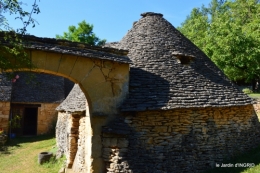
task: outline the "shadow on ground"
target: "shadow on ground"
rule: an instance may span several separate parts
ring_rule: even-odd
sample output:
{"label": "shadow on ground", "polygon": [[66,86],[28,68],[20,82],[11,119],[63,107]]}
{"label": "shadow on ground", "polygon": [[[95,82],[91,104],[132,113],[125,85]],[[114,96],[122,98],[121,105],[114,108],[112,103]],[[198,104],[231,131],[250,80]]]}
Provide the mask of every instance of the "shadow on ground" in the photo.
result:
{"label": "shadow on ground", "polygon": [[[202,173],[240,173],[247,170],[251,167],[255,170],[252,172],[258,172],[260,169],[260,168],[253,168],[256,166],[260,165],[260,146],[258,146],[258,147],[244,154],[241,154],[236,157],[229,160],[225,160],[221,163],[216,164],[215,168],[213,169],[208,170]],[[223,167],[225,166],[231,166],[229,167]]]}
{"label": "shadow on ground", "polygon": [[38,142],[41,141],[50,139],[56,137],[53,135],[41,135],[37,136],[25,136],[13,138],[10,139],[10,137],[4,147],[2,147],[0,151],[0,155],[3,154],[11,154],[10,149],[14,147],[18,147],[17,148],[21,147],[21,144],[26,143]]}

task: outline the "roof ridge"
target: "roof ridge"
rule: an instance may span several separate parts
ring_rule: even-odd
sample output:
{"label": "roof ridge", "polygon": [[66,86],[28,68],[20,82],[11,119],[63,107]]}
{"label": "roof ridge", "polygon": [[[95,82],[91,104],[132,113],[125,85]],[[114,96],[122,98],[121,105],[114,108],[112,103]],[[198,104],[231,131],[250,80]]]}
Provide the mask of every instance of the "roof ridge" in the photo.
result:
{"label": "roof ridge", "polygon": [[17,34],[13,32],[0,31],[0,35],[1,43],[3,42],[8,43],[8,40],[3,39],[5,36],[7,34],[12,37],[16,37],[14,36],[17,35],[25,40],[25,43],[29,44],[30,43],[47,44],[53,44],[59,46],[72,47],[84,49],[88,49],[105,52],[111,53],[119,55],[126,55],[128,54],[128,50],[118,49],[110,47],[100,46],[89,45],[89,44],[79,42],[75,42],[63,39],[50,38],[44,37],[37,37],[33,35],[25,35]]}
{"label": "roof ridge", "polygon": [[129,52],[127,50],[119,49],[108,47],[103,46],[103,47],[89,45],[84,43],[74,42],[66,40],[61,40],[53,38],[44,38],[38,37],[31,35],[20,35],[13,32],[6,32],[2,31],[1,33],[0,31],[0,44],[8,46],[12,46],[10,42],[15,36],[16,35],[23,38],[22,40],[25,48],[29,49],[33,49],[47,51],[73,55],[100,59],[105,60],[109,60],[124,63],[131,63],[130,59],[126,56]]}

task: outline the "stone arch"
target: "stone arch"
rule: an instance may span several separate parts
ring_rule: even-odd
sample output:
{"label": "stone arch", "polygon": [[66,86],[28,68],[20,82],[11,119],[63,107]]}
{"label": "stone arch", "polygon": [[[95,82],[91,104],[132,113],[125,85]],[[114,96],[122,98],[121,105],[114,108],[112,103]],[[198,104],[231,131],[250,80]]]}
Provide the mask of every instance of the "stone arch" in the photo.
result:
{"label": "stone arch", "polygon": [[86,124],[89,128],[86,132],[86,141],[85,145],[89,155],[87,157],[85,161],[88,169],[87,172],[103,172],[104,166],[102,155],[101,128],[116,116],[118,108],[128,93],[129,71],[129,64],[111,60],[107,60],[96,58],[56,52],[32,49],[26,49],[27,53],[36,67],[32,69],[21,69],[21,71],[30,71],[55,75],[65,77],[78,84],[85,95],[88,102],[88,107],[86,111],[87,120]]}

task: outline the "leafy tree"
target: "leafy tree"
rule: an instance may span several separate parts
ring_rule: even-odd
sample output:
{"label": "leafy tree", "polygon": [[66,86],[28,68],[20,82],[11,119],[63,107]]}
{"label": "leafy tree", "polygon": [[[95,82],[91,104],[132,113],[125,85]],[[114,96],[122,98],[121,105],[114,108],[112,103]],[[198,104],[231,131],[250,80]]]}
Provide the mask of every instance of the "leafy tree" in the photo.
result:
{"label": "leafy tree", "polygon": [[78,27],[74,26],[73,25],[68,27],[68,32],[64,32],[63,35],[56,35],[56,38],[60,39],[64,39],[72,41],[86,43],[92,45],[96,45],[101,46],[105,44],[106,40],[102,40],[97,37],[96,36],[93,32],[93,25],[86,23],[86,22],[84,19],[82,22],[78,23]]}
{"label": "leafy tree", "polygon": [[5,16],[7,14],[14,16],[14,18],[19,20],[21,21],[23,25],[22,27],[17,29],[16,32],[20,34],[26,34],[26,29],[30,24],[34,25],[31,27],[35,27],[35,23],[37,23],[37,21],[33,18],[32,17],[33,14],[37,14],[41,11],[40,10],[37,4],[37,1],[35,0],[34,1],[32,5],[32,8],[30,12],[26,11],[21,7],[26,4],[22,2],[18,2],[17,0],[0,0],[0,30],[1,32],[3,28],[4,29],[8,31],[12,30],[13,32],[13,29],[9,24]]}
{"label": "leafy tree", "polygon": [[[0,31],[1,37],[3,37],[5,42],[7,42],[10,44],[7,46],[2,43],[3,38],[0,45],[0,68],[1,72],[8,70],[16,71],[22,68],[32,68],[33,66],[26,52],[23,48],[24,41],[23,35],[27,34],[27,27],[31,24],[33,28],[37,22],[32,16],[34,14],[38,14],[40,11],[36,0],[34,0],[31,11],[25,11],[23,8],[24,3],[16,0],[0,0]],[[22,22],[22,27],[15,30],[10,26],[7,19],[6,20],[6,15],[10,15],[14,17],[14,19],[18,20]]]}
{"label": "leafy tree", "polygon": [[260,28],[259,24],[260,22],[260,5],[259,0],[236,0],[232,1],[218,0],[212,0],[208,7],[205,7],[193,9],[191,13],[178,29],[186,36],[190,39],[209,56],[216,65],[233,81],[242,81],[249,82],[259,78],[260,76]]}

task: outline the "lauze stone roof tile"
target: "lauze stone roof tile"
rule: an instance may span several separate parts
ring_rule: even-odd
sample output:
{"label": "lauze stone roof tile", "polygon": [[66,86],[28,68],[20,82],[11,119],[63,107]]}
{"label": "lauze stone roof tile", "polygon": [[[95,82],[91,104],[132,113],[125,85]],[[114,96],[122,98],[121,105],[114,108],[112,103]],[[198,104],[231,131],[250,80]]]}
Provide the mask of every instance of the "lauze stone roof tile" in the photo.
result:
{"label": "lauze stone roof tile", "polygon": [[80,88],[78,84],[75,84],[71,91],[67,97],[56,109],[58,111],[75,112],[82,112],[86,110],[86,106],[87,102],[86,98],[84,94]]}
{"label": "lauze stone roof tile", "polygon": [[[165,110],[177,108],[206,107],[222,107],[244,105],[252,104],[254,101],[242,92],[232,83],[226,77],[206,55],[189,40],[184,36],[167,21],[164,19],[162,14],[148,12],[150,13],[143,13],[142,17],[139,21],[134,23],[133,27],[120,42],[107,43],[106,46],[112,47],[129,51],[128,56],[132,62],[130,69],[129,94],[127,98],[121,107],[121,111],[135,111],[156,110],[161,109]],[[84,95],[76,96],[83,92],[76,85],[67,98],[56,110],[63,110],[72,112],[85,110],[85,100]],[[78,103],[80,106],[75,105]]]}
{"label": "lauze stone roof tile", "polygon": [[13,83],[12,98],[12,102],[32,102],[51,103],[61,103],[65,98],[64,78],[62,77],[46,74],[42,73],[22,72],[15,73],[19,75],[19,79],[18,79]]}
{"label": "lauze stone roof tile", "polygon": [[15,74],[19,76],[13,84],[9,78],[8,78],[6,73],[0,73],[0,101],[10,101],[14,103],[60,103],[66,98],[67,92],[71,90],[72,86],[70,86],[73,82],[69,81],[62,77],[42,73],[24,72],[16,72]]}
{"label": "lauze stone roof tile", "polygon": [[[130,59],[126,56],[128,52],[127,50],[119,50],[114,48],[106,47],[94,46],[82,43],[74,42],[71,41],[52,38],[43,38],[37,37],[30,35],[26,35],[22,36],[24,42],[24,46],[29,49],[40,50],[54,52],[65,54],[69,54],[79,56],[101,59],[106,60],[110,60],[123,63],[131,63]],[[5,36],[6,32],[0,32],[0,43],[3,45],[9,45],[9,40],[7,39],[6,41]],[[12,37],[12,32],[8,34]]]}
{"label": "lauze stone roof tile", "polygon": [[133,62],[131,65],[130,72],[129,95],[125,102],[121,107],[121,111],[139,111],[161,109],[186,108],[195,107],[216,107],[242,105],[252,104],[252,99],[243,93],[232,83],[228,79],[204,53],[162,17],[162,14],[149,12],[141,14],[143,17],[137,22],[135,22],[132,28],[120,42],[112,45],[117,48],[129,51],[128,56]]}
{"label": "lauze stone roof tile", "polygon": [[0,101],[9,101],[11,100],[12,84],[10,79],[8,79],[8,78],[5,74],[1,74],[0,72]]}

